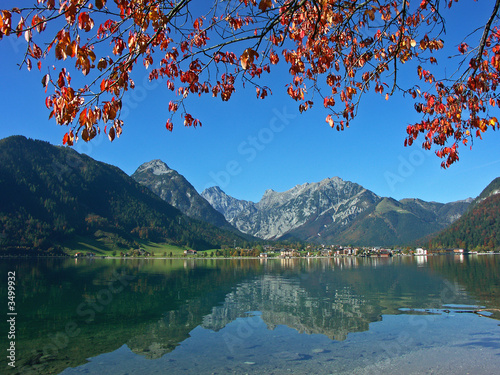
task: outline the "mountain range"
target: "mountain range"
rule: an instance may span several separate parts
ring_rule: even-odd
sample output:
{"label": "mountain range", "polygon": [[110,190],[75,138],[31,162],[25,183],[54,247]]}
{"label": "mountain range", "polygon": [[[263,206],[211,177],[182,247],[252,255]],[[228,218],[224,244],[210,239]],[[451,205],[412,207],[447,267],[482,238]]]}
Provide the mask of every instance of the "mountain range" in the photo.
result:
{"label": "mountain range", "polygon": [[338,177],[332,177],[318,182],[299,185],[285,192],[266,191],[258,203],[237,200],[227,195],[219,187],[210,187],[201,193],[219,212],[223,213],[228,221],[241,231],[265,239],[295,239],[303,241],[330,244],[378,245],[387,246],[409,244],[420,238],[445,228],[459,218],[467,209],[472,199],[444,204],[413,199],[396,200],[391,198],[381,197],[353,182],[345,181]]}
{"label": "mountain range", "polygon": [[[200,194],[183,176],[158,159],[142,164],[130,177],[116,167],[96,161],[69,148],[53,146],[46,142],[31,140],[16,135],[0,141],[0,248],[12,248],[45,249],[70,242],[96,241],[124,249],[138,246],[143,240],[204,249],[239,244],[248,244],[256,239],[301,241],[322,244],[340,244],[386,246],[415,244],[418,239],[424,238],[435,246],[500,247],[498,220],[500,193],[500,179],[493,181],[478,198],[448,203],[427,202],[419,199],[396,199],[380,196],[358,184],[337,177],[327,178],[319,182],[298,185],[284,192],[266,191],[259,202],[240,200],[226,194],[218,187],[208,188]],[[432,241],[432,236],[442,230],[446,230]]]}

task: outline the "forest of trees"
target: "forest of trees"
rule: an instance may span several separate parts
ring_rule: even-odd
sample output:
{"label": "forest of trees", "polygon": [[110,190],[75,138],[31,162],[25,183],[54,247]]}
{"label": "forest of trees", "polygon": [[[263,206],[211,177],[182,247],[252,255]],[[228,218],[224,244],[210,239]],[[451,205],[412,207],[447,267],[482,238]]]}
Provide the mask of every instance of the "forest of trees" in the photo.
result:
{"label": "forest of trees", "polygon": [[78,235],[109,241],[125,249],[132,248],[137,240],[148,240],[152,242],[166,243],[198,249],[219,248],[223,245],[232,245],[236,240],[239,244],[244,240],[235,233],[221,230],[207,223],[188,218],[179,211],[153,194],[117,168],[94,160],[68,148],[52,146],[46,142],[29,140],[19,136],[0,140],[0,186],[2,193],[0,197],[0,248],[16,247],[45,250],[72,240]]}
{"label": "forest of trees", "polygon": [[431,248],[462,248],[471,251],[500,251],[500,222],[499,218],[500,208],[500,195],[496,194],[486,198],[478,204],[473,207],[457,221],[430,241]]}

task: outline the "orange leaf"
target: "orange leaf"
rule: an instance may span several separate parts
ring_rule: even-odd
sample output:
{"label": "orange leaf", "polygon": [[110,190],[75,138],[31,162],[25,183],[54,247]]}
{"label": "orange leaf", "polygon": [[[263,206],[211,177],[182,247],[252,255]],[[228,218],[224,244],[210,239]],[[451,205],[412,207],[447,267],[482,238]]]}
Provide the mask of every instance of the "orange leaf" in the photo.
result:
{"label": "orange leaf", "polygon": [[63,138],[63,145],[67,144],[69,146],[73,146],[73,144],[74,136],[73,131],[69,131],[71,132],[65,134]]}
{"label": "orange leaf", "polygon": [[79,124],[82,126],[86,126],[87,118],[87,109],[85,109],[80,113],[79,120]]}
{"label": "orange leaf", "polygon": [[246,70],[247,69],[253,64],[254,59],[259,57],[259,54],[251,48],[247,48],[243,53],[240,58],[242,68]]}
{"label": "orange leaf", "polygon": [[7,36],[10,35],[11,29],[11,15],[10,11],[6,10],[2,10],[0,16],[0,32]]}

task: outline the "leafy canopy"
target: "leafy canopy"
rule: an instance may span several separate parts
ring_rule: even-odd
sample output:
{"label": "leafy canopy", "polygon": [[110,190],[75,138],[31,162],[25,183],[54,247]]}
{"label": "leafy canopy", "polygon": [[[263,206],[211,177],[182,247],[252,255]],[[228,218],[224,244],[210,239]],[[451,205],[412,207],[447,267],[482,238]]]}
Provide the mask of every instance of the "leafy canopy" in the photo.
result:
{"label": "leafy canopy", "polygon": [[[254,87],[258,98],[264,99],[271,91],[264,83],[265,77],[280,60],[289,67],[290,79],[285,91],[298,103],[301,112],[309,109],[319,100],[327,110],[326,122],[333,128],[344,130],[355,116],[363,94],[372,91],[388,98],[398,91],[413,98],[416,111],[422,114],[421,122],[408,125],[405,145],[410,145],[421,135],[424,148],[429,150],[436,144],[436,155],[444,159],[442,166],[447,167],[458,160],[458,145],[470,143],[488,129],[500,127],[497,118],[491,115],[491,109],[500,103],[497,92],[500,66],[499,0],[495,0],[486,25],[479,30],[481,40],[471,47],[466,42],[467,33],[457,51],[457,71],[451,76],[439,77],[433,70],[438,62],[434,52],[443,48],[444,44],[440,37],[444,30],[443,8],[452,6],[453,1],[427,0],[235,0],[38,0],[35,5],[0,11],[0,36],[24,37],[28,45],[22,62],[30,71],[35,62],[39,70],[51,54],[62,63],[49,69],[41,80],[45,90],[52,90],[45,103],[58,125],[69,125],[70,130],[64,135],[63,143],[71,145],[79,138],[88,141],[100,133],[101,125],[111,141],[121,135],[123,123],[120,119],[122,97],[135,87],[131,72],[141,64],[148,70],[150,80],[162,80],[176,96],[167,106],[170,114],[165,127],[172,132],[174,114],[179,112],[185,126],[202,125],[185,107],[185,98],[194,95],[212,95],[228,102],[235,90],[237,80]],[[415,82],[412,87],[401,87],[398,68],[410,60],[416,61]],[[83,74],[76,87],[71,85],[75,69]]]}

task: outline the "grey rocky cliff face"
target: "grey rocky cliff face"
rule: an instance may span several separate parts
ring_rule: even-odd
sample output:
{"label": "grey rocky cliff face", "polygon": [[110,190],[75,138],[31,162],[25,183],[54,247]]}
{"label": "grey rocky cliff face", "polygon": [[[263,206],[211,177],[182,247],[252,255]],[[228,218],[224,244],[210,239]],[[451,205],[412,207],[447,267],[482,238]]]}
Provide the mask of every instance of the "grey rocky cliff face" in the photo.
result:
{"label": "grey rocky cliff face", "polygon": [[243,200],[239,200],[228,195],[224,192],[217,186],[205,189],[201,194],[215,209],[224,215],[226,219],[230,222],[241,213],[246,211],[251,212],[257,212],[256,204],[252,202]]}
{"label": "grey rocky cliff face", "polygon": [[218,188],[211,188],[201,193],[218,211],[223,213],[228,221],[241,231],[265,239],[277,239],[305,225],[313,227],[318,226],[320,234],[325,225],[318,222],[329,222],[338,225],[346,225],[353,220],[362,212],[380,199],[377,195],[354,183],[334,177],[315,183],[308,183],[296,186],[285,192],[266,191],[258,203],[237,200],[229,196]]}
{"label": "grey rocky cliff face", "polygon": [[298,185],[284,192],[277,192],[268,188],[258,203],[236,199],[226,194],[218,187],[212,187],[201,193],[213,207],[223,214],[230,223],[242,232],[264,239],[293,239],[321,243],[360,243],[363,238],[377,244],[405,243],[427,235],[445,227],[459,218],[470,204],[470,200],[447,203],[427,202],[417,199],[404,199],[397,201],[391,198],[383,198],[355,183],[343,180],[337,176],[317,182]]}
{"label": "grey rocky cliff face", "polygon": [[[235,228],[244,233],[267,240],[280,239],[293,239],[321,243],[358,243],[362,238],[378,244],[404,243],[427,235],[445,227],[459,218],[470,204],[470,200],[447,203],[427,202],[418,199],[404,199],[397,201],[391,198],[383,198],[356,183],[345,181],[338,177],[328,178],[318,182],[298,185],[284,192],[267,189],[258,203],[232,198],[218,187],[211,187],[198,194],[192,185],[181,175],[159,160],[154,160],[140,166],[132,177],[188,216],[209,222],[219,227]],[[497,188],[491,189],[493,194],[498,193]]]}

